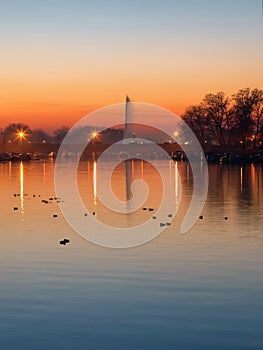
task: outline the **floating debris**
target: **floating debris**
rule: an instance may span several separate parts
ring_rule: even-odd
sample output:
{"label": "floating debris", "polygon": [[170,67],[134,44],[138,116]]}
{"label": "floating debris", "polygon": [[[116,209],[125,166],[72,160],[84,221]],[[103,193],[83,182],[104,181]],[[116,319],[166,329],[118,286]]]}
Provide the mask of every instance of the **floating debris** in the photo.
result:
{"label": "floating debris", "polygon": [[14,207],[13,210],[16,211],[18,210],[18,207]]}
{"label": "floating debris", "polygon": [[69,239],[65,239],[61,241],[60,242],[61,245],[67,245],[65,244],[70,243],[70,240]]}
{"label": "floating debris", "polygon": [[53,214],[53,218],[57,218],[59,216],[57,214]]}

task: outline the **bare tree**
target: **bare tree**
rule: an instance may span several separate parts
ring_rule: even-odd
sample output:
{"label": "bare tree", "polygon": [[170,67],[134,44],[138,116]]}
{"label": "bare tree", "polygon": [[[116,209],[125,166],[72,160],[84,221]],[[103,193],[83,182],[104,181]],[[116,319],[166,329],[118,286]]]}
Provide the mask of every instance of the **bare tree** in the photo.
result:
{"label": "bare tree", "polygon": [[59,143],[61,143],[62,142],[64,138],[67,134],[69,130],[69,127],[65,126],[63,126],[59,128],[54,131],[55,141]]}
{"label": "bare tree", "polygon": [[30,128],[27,124],[21,123],[11,123],[4,129],[3,134],[4,134],[5,142],[8,141],[10,141],[15,142],[19,140],[19,133],[23,133],[25,138],[30,139],[32,132]]}
{"label": "bare tree", "polygon": [[254,144],[254,148],[256,148],[258,144],[259,141],[261,141],[260,139],[262,136],[261,130],[263,129],[263,102],[261,102],[257,107],[255,113],[255,119],[254,117],[255,127]]}
{"label": "bare tree", "polygon": [[211,93],[206,95],[202,101],[201,105],[206,117],[206,122],[207,126],[211,133],[216,139],[219,145],[226,145],[225,136],[224,137],[225,130],[227,130],[228,138],[228,144],[230,137],[230,115],[228,110],[229,104],[229,99],[226,97],[224,92],[219,92],[215,94]]}
{"label": "bare tree", "polygon": [[201,144],[204,144],[207,134],[207,123],[204,110],[202,106],[200,105],[197,105],[193,106],[188,107],[185,112],[182,116],[182,119],[185,121],[195,134]]}
{"label": "bare tree", "polygon": [[234,104],[233,108],[235,115],[236,124],[239,130],[242,144],[244,149],[246,148],[247,141],[254,133],[255,126],[255,122],[257,118],[261,119],[261,116],[257,114],[259,106],[261,106],[263,102],[263,90],[258,89],[256,88],[252,90],[249,88],[243,88],[245,89],[240,89],[237,93],[233,95]]}
{"label": "bare tree", "polygon": [[50,142],[51,140],[51,136],[46,132],[42,129],[33,129],[32,132],[31,141],[34,142],[39,143]]}

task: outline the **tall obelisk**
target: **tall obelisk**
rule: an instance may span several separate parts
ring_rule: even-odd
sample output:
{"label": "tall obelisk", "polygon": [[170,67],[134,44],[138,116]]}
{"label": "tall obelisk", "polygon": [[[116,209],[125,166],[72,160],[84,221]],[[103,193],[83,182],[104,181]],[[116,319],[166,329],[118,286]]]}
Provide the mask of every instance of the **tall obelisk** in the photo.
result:
{"label": "tall obelisk", "polygon": [[125,119],[124,132],[124,136],[123,138],[124,140],[130,137],[129,132],[129,125],[128,121],[129,111],[129,103],[131,102],[128,96],[129,95],[126,95],[126,99],[125,112]]}

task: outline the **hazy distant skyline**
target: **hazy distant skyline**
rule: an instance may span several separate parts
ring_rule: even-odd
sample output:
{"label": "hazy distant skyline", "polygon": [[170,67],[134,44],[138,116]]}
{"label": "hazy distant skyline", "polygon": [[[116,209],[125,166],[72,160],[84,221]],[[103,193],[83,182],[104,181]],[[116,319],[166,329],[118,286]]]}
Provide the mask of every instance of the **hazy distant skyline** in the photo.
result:
{"label": "hazy distant skyline", "polygon": [[118,0],[100,1],[67,1],[55,0],[37,1],[0,1],[1,64],[0,92],[0,128],[11,122],[25,122],[34,127],[43,127],[51,129],[64,124],[71,125],[88,112],[102,106],[123,101],[127,92],[133,101],[157,104],[179,114],[190,104],[198,103],[205,94],[222,90],[231,95],[239,89],[248,86],[262,88],[263,74],[263,25],[261,0],[185,1],[167,0],[159,1],[122,1]]}

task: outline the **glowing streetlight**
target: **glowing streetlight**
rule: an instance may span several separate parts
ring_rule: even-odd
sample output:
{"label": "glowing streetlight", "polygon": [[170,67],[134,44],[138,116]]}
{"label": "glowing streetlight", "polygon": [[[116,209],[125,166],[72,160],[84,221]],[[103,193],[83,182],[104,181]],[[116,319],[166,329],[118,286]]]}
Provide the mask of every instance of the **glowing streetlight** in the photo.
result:
{"label": "glowing streetlight", "polygon": [[26,135],[25,131],[21,130],[20,130],[18,131],[17,132],[17,138],[20,139],[21,143],[24,138],[25,140]]}
{"label": "glowing streetlight", "polygon": [[95,131],[94,130],[91,134],[92,139],[92,143],[96,143],[97,140],[99,136],[99,133]]}

